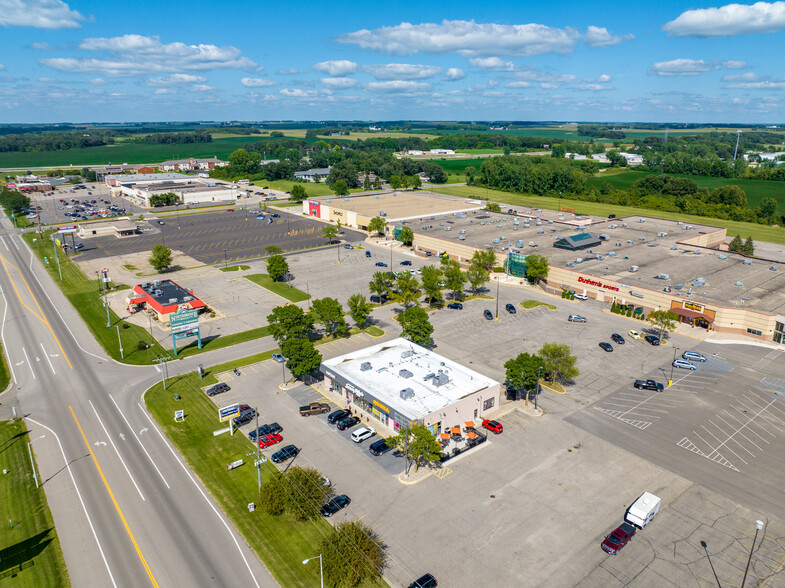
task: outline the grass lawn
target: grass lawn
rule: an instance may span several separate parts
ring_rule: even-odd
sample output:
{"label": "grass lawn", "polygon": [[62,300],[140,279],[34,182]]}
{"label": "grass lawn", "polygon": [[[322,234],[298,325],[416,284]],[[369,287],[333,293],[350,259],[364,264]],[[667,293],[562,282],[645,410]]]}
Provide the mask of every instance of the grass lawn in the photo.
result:
{"label": "grass lawn", "polygon": [[544,306],[552,310],[557,310],[557,307],[551,304],[550,304],[535,300],[526,300],[521,303],[524,309],[530,309],[535,308],[540,306]]}
{"label": "grass lawn", "polygon": [[[292,180],[259,180],[252,184],[260,188],[266,186],[272,189],[286,192],[290,192],[293,185],[298,184],[302,185],[305,189],[307,197],[330,196],[335,195],[330,186],[323,182],[296,182]],[[350,192],[361,192],[362,188],[350,189]]]}
{"label": "grass lawn", "polygon": [[457,159],[449,160],[445,159],[433,160],[437,164],[444,168],[448,175],[459,175],[464,176],[466,167],[472,166],[479,170],[485,158],[473,158],[471,159]]}
{"label": "grass lawn", "polygon": [[22,420],[0,422],[0,469],[9,471],[0,478],[0,520],[9,522],[0,539],[0,584],[5,588],[67,587],[71,584],[43,487],[35,488],[28,448],[29,434]]}
{"label": "grass lawn", "polygon": [[275,282],[266,274],[252,274],[252,275],[243,276],[258,285],[294,303],[300,302],[309,299],[309,295],[302,291],[286,284],[282,282]]}
{"label": "grass lawn", "polygon": [[562,198],[561,199],[543,196],[526,195],[470,186],[456,186],[439,188],[435,192],[456,196],[476,198],[486,198],[520,207],[538,208],[554,210],[564,207],[574,208],[580,214],[599,216],[615,214],[619,217],[634,215],[639,215],[713,226],[726,227],[729,235],[751,236],[754,241],[762,241],[774,243],[785,244],[785,228],[689,215],[608,204],[587,202]]}
{"label": "grass lawn", "polygon": [[479,155],[484,154],[499,154],[503,153],[503,149],[498,149],[491,148],[487,149],[457,149],[455,153],[462,153]]}
{"label": "grass lawn", "polygon": [[218,268],[221,270],[219,271],[228,272],[242,271],[250,269],[250,266],[246,265],[235,265],[231,266]]}
{"label": "grass lawn", "polygon": [[10,381],[10,374],[7,362],[4,351],[1,344],[0,346],[0,392],[6,389]]}

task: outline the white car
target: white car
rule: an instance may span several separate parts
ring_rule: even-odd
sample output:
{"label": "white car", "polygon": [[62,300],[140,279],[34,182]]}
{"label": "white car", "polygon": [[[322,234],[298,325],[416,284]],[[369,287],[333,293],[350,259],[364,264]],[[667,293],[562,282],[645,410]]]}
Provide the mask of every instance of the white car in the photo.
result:
{"label": "white car", "polygon": [[366,439],[370,438],[376,434],[375,428],[367,427],[361,427],[353,432],[351,435],[351,439],[356,443],[360,443]]}
{"label": "white car", "polygon": [[688,361],[684,359],[678,358],[672,362],[673,367],[692,370],[696,370],[697,366]]}
{"label": "white car", "polygon": [[586,294],[578,293],[573,296],[577,299],[582,300],[587,300],[588,298]]}
{"label": "white car", "polygon": [[704,362],[708,359],[703,355],[697,352],[693,351],[686,351],[682,354],[682,358],[689,361],[693,361]]}

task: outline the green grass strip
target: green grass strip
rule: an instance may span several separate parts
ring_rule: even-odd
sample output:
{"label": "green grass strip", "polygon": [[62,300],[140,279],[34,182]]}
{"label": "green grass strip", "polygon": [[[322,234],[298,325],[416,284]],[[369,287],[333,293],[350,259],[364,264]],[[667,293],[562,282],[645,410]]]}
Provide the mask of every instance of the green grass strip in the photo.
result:
{"label": "green grass strip", "polygon": [[301,302],[309,299],[311,297],[304,292],[282,282],[277,282],[272,280],[268,274],[253,274],[244,276],[245,278],[262,287],[294,303]]}
{"label": "green grass strip", "polygon": [[532,309],[540,306],[544,306],[552,310],[557,310],[557,307],[554,305],[535,300],[526,300],[521,303],[524,309]]}

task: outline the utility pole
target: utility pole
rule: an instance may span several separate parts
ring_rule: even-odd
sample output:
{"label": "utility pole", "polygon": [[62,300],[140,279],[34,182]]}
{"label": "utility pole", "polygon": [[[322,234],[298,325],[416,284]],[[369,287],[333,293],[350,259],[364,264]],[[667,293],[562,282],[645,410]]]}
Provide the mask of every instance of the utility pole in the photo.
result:
{"label": "utility pole", "polygon": [[258,409],[255,408],[256,416],[256,431],[257,461],[257,470],[258,490],[259,496],[261,493],[261,469],[260,446],[260,440],[258,436],[259,427],[258,422]]}
{"label": "utility pole", "polygon": [[57,265],[60,279],[62,282],[62,272],[59,260],[59,257],[57,253],[57,248],[54,237],[52,234],[51,237],[53,245],[53,250]]}
{"label": "utility pole", "polygon": [[499,291],[500,279],[498,275],[497,276],[497,283],[496,304],[496,312],[494,320],[498,321],[499,305]]}
{"label": "utility pole", "polygon": [[734,161],[736,160],[739,142],[740,136],[742,132],[743,131],[739,130],[737,132],[737,139],[735,148],[734,153]]}

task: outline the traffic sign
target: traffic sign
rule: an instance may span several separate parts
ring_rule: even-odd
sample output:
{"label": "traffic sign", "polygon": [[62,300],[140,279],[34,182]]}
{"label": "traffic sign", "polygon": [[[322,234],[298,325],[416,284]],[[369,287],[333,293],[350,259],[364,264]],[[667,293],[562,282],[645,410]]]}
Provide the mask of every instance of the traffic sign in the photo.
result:
{"label": "traffic sign", "polygon": [[110,271],[109,270],[108,268],[102,268],[101,271],[101,273],[106,274]]}

